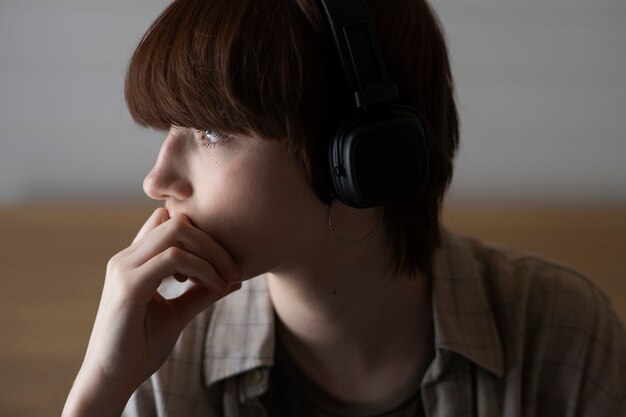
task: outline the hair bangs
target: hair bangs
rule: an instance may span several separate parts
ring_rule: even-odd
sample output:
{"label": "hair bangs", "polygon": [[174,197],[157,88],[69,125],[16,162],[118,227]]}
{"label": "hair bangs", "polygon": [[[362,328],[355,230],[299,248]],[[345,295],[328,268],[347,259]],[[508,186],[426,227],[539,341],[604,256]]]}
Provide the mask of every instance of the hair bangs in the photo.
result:
{"label": "hair bangs", "polygon": [[[285,14],[297,14],[293,7],[278,7],[270,2],[217,0],[177,0],[172,3],[152,25],[139,44],[129,64],[125,88],[125,97],[132,118],[142,126],[165,129],[173,125],[203,129],[215,129],[230,133],[256,134],[266,138],[294,138],[310,130],[315,121],[305,108],[302,98],[316,94],[305,90],[315,84],[306,79],[314,65],[300,49],[308,37],[303,35],[304,17]],[[302,123],[306,117],[311,118],[310,123]]]}

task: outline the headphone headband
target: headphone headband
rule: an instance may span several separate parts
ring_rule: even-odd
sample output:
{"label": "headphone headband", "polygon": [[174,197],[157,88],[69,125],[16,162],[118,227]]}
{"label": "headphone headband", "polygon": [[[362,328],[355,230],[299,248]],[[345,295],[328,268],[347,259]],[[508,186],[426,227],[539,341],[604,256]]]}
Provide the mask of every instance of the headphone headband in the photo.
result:
{"label": "headphone headband", "polygon": [[387,73],[371,16],[366,0],[349,0],[343,1],[319,0],[329,21],[347,84],[353,92],[355,106],[359,108],[392,101],[398,99],[398,92],[396,84],[389,82]]}
{"label": "headphone headband", "polygon": [[[332,195],[346,204],[356,208],[374,207],[414,197],[426,185],[429,170],[428,145],[422,118],[416,108],[395,102],[399,96],[396,84],[389,81],[371,15],[366,0],[320,0],[332,32],[347,85],[353,93],[354,105],[332,130],[328,151],[328,170]],[[371,106],[377,106],[376,111],[370,110]]]}

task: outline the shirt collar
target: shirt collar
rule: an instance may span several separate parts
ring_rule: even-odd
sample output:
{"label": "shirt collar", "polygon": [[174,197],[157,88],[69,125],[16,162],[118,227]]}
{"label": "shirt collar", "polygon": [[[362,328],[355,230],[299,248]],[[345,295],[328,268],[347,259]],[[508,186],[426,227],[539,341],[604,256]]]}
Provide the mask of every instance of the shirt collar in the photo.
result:
{"label": "shirt collar", "polygon": [[[437,353],[434,366],[437,374],[444,372],[448,362],[439,351],[444,350],[454,352],[501,377],[503,373],[503,356],[502,347],[489,300],[485,276],[488,272],[481,263],[474,247],[476,242],[467,238],[462,238],[442,228],[442,245],[435,257],[433,285],[433,315]],[[275,316],[268,290],[266,276],[262,275],[244,282],[242,289],[217,302],[212,313],[204,348],[204,374],[207,385],[256,368],[274,365]]]}
{"label": "shirt collar", "polygon": [[204,345],[203,366],[206,385],[209,386],[215,382],[260,367],[273,365],[274,357],[274,312],[267,286],[266,276],[261,275],[243,283],[242,288],[214,304]]}
{"label": "shirt collar", "polygon": [[[442,245],[435,256],[433,287],[433,317],[435,329],[435,348],[454,352],[502,378],[504,363],[501,339],[496,325],[491,303],[489,298],[490,294],[487,280],[489,271],[480,251],[478,242],[470,238],[458,236],[442,227]],[[438,368],[443,368],[445,364],[439,363]],[[442,360],[438,354],[436,359]]]}

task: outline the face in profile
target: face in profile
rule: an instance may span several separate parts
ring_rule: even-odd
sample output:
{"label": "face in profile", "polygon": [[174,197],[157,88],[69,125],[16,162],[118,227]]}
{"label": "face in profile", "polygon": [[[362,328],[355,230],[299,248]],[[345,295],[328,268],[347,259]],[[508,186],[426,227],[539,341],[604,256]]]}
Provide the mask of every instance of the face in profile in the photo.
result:
{"label": "face in profile", "polygon": [[327,232],[326,207],[315,195],[307,180],[306,173],[295,157],[276,141],[268,141],[255,136],[229,135],[217,132],[203,131],[188,128],[172,127],[163,143],[156,163],[144,180],[144,190],[149,197],[164,201],[171,217],[185,214],[196,227],[202,230],[223,246],[242,268],[246,279],[297,260],[321,243]]}

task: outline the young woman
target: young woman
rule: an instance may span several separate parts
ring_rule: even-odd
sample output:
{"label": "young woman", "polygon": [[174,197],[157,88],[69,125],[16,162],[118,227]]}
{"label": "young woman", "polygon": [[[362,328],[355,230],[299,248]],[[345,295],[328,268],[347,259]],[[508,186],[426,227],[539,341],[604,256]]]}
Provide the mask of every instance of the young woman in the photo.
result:
{"label": "young woman", "polygon": [[[331,132],[350,106],[350,92],[326,16],[318,0],[175,0],[148,30],[130,62],[125,95],[131,114],[139,124],[168,131],[155,165],[143,182],[146,194],[165,203],[146,222],[131,245],[110,259],[100,306],[83,364],[65,405],[64,416],[295,416],[438,416],[625,415],[625,334],[605,297],[580,274],[538,258],[491,247],[446,231],[439,223],[440,204],[452,174],[452,161],[458,142],[458,124],[446,47],[438,21],[425,0],[369,1],[389,77],[398,85],[398,103],[413,106],[422,114],[428,145],[429,179],[417,194],[378,206],[357,209],[338,198],[329,183],[328,150]],[[376,145],[382,155],[391,145],[382,139]]]}

